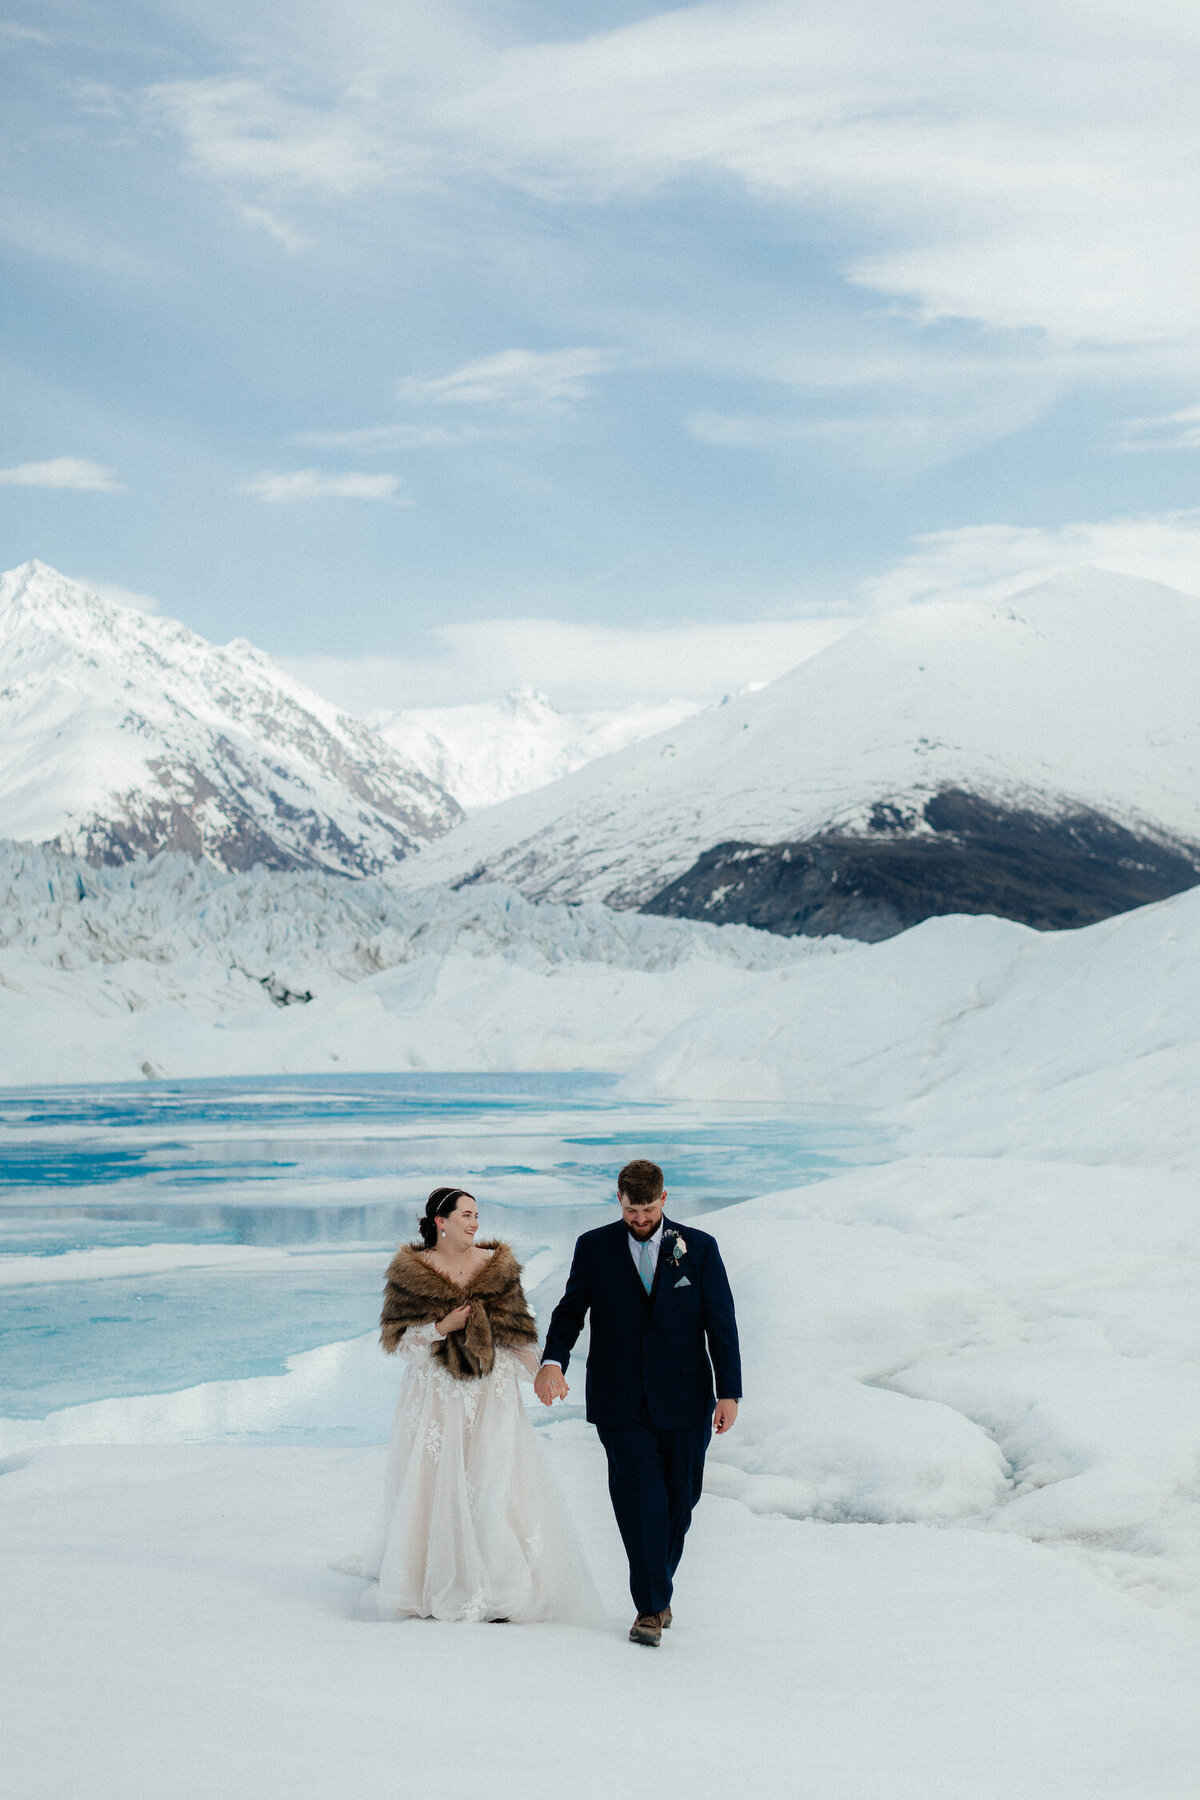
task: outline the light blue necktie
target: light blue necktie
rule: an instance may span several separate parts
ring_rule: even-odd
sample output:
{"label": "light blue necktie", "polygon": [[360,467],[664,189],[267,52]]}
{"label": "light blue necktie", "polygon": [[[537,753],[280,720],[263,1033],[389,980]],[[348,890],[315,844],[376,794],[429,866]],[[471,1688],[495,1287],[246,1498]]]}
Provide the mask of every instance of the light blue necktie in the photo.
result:
{"label": "light blue necktie", "polygon": [[638,1271],[642,1283],[648,1295],[652,1290],[654,1272],[654,1266],[650,1244],[648,1241],[642,1244],[639,1256]]}

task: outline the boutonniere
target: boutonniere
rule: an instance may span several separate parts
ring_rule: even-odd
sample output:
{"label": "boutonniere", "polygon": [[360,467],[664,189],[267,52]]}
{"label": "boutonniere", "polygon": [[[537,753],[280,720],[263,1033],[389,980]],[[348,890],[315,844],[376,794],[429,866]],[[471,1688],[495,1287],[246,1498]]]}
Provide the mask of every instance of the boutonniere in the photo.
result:
{"label": "boutonniere", "polygon": [[686,1242],[679,1231],[671,1229],[664,1232],[664,1239],[672,1240],[671,1256],[677,1266],[687,1252]]}

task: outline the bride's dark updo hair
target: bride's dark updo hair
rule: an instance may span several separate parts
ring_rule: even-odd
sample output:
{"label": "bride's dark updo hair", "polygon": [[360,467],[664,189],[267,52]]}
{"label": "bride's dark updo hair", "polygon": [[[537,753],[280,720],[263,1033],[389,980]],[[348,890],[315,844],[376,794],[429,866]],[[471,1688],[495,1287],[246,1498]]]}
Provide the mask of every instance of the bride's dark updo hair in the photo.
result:
{"label": "bride's dark updo hair", "polygon": [[436,1246],[438,1234],[437,1220],[449,1217],[455,1210],[459,1199],[466,1198],[474,1200],[474,1196],[457,1187],[438,1187],[429,1195],[424,1214],[418,1221],[418,1227],[424,1246],[429,1250]]}

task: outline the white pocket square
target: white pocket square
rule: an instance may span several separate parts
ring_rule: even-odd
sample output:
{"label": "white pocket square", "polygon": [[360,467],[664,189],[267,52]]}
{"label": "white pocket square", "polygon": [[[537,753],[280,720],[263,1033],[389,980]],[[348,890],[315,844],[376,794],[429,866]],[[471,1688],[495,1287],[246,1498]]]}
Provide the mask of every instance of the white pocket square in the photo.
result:
{"label": "white pocket square", "polygon": [[691,1284],[689,1280],[686,1276],[682,1276],[675,1284],[676,1288],[680,1288],[689,1287]]}

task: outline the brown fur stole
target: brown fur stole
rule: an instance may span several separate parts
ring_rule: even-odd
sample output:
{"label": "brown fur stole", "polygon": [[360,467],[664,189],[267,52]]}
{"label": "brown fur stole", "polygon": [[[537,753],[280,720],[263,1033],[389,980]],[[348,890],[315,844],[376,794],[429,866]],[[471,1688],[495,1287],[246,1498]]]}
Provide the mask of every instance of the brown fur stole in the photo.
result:
{"label": "brown fur stole", "polygon": [[508,1245],[493,1239],[476,1247],[493,1251],[488,1261],[462,1288],[441,1274],[426,1260],[418,1245],[402,1246],[388,1267],[381,1323],[381,1341],[385,1352],[394,1353],[407,1328],[437,1321],[467,1300],[471,1301],[471,1316],[463,1328],[433,1342],[432,1351],[456,1379],[472,1379],[491,1373],[497,1344],[512,1348],[537,1341],[536,1325],[521,1287],[520,1266]]}

